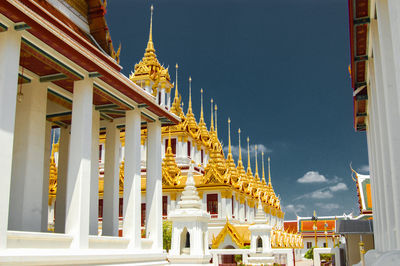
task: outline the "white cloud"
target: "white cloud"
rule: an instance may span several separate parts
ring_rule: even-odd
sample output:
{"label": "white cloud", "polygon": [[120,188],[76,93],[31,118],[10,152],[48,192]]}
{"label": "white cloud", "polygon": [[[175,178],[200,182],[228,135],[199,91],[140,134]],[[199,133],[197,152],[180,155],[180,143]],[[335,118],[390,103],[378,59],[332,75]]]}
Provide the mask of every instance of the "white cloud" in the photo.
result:
{"label": "white cloud", "polygon": [[303,212],[306,208],[306,206],[302,204],[289,204],[284,207],[285,212],[292,213],[296,215],[301,212]]}
{"label": "white cloud", "polygon": [[367,174],[371,171],[370,170],[369,165],[363,165],[357,169],[360,173]]}
{"label": "white cloud", "polygon": [[309,171],[302,177],[298,179],[297,180],[298,183],[319,183],[326,182],[328,181],[326,177],[323,175],[319,174],[319,172],[315,171]]}
{"label": "white cloud", "polygon": [[328,190],[322,191],[324,190],[319,190],[315,191],[309,194],[309,197],[316,199],[325,199],[332,198],[333,196],[332,192]]}
{"label": "white cloud", "polygon": [[324,209],[324,210],[328,210],[331,211],[329,210],[339,209],[340,207],[340,205],[335,203],[316,203],[315,205]]}
{"label": "white cloud", "polygon": [[[272,151],[273,150],[269,148],[262,144],[252,144],[254,145],[250,145],[250,155],[251,157],[255,157],[255,146],[257,145],[258,154],[261,159],[261,152],[267,153],[271,153]],[[240,157],[239,156],[239,146],[232,145],[231,147],[232,155],[236,158]],[[247,146],[243,147],[242,145],[242,158],[247,158]],[[228,152],[228,146],[224,146],[223,149],[225,154],[229,153]]]}
{"label": "white cloud", "polygon": [[346,184],[344,183],[338,183],[335,185],[328,188],[333,192],[342,191],[348,190],[348,188]]}

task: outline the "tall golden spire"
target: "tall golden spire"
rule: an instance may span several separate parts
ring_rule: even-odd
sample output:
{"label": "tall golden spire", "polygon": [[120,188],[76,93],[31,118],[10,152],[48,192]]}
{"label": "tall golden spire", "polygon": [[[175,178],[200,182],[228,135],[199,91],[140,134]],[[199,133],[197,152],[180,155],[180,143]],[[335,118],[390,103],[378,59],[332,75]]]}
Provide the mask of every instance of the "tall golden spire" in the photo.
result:
{"label": "tall golden spire", "polygon": [[178,91],[178,63],[176,63],[176,78],[175,85],[176,83],[175,92],[174,101],[175,103],[175,98],[178,99],[179,92]]}
{"label": "tall golden spire", "polygon": [[241,147],[241,136],[240,138],[241,131],[239,127],[238,131],[239,141],[239,156],[238,161],[242,162],[242,158]]}
{"label": "tall golden spire", "polygon": [[241,142],[241,131],[239,127],[238,131],[239,143],[239,156],[237,165],[237,169],[240,175],[245,177],[245,172],[242,160]]}
{"label": "tall golden spire", "polygon": [[211,122],[210,131],[213,132],[214,130],[214,126],[213,111],[213,100],[211,97]]}
{"label": "tall golden spire", "polygon": [[255,145],[255,177],[258,182],[259,180],[258,168],[257,153],[257,145]]}
{"label": "tall golden spire", "polygon": [[191,112],[192,112],[192,108],[191,93],[191,82],[192,80],[190,75],[189,80],[189,98],[188,109],[188,113]]}
{"label": "tall golden spire", "polygon": [[229,156],[233,155],[231,153],[231,142],[230,129],[230,125],[231,121],[229,117],[228,120],[228,156],[231,155]]}
{"label": "tall golden spire", "polygon": [[271,187],[272,186],[271,181],[270,165],[270,157],[268,157],[268,173],[269,181],[268,185]]}
{"label": "tall golden spire", "polygon": [[184,115],[182,110],[180,100],[181,102],[181,100],[178,89],[178,64],[176,64],[176,79],[175,83],[176,83],[174,100],[173,101],[171,108],[171,112],[172,112],[178,116],[181,117],[185,116]]}
{"label": "tall golden spire", "polygon": [[201,109],[200,120],[199,124],[202,123],[204,123],[204,119],[203,104],[203,89],[201,89]]}
{"label": "tall golden spire", "polygon": [[150,23],[149,38],[146,50],[146,53],[151,52],[155,52],[154,46],[152,38],[152,24],[153,12],[154,8],[152,4],[151,6],[151,12]]}
{"label": "tall golden spire", "polygon": [[218,136],[217,127],[217,111],[218,109],[216,103],[215,105],[215,109],[214,107],[215,111],[215,128],[216,136]]}
{"label": "tall golden spire", "polygon": [[248,150],[247,148],[248,156],[248,161],[247,170],[247,174],[250,176],[252,176],[251,166],[250,157],[250,148],[249,141],[249,137],[247,137],[247,142]]}
{"label": "tall golden spire", "polygon": [[264,152],[262,152],[262,181],[265,185],[266,183],[265,177],[264,164]]}

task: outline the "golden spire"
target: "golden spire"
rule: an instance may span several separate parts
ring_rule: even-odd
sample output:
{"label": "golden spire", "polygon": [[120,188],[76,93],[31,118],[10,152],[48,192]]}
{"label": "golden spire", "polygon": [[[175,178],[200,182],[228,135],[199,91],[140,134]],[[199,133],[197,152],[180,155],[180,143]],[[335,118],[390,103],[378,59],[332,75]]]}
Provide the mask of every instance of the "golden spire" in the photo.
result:
{"label": "golden spire", "polygon": [[155,52],[154,46],[152,38],[152,24],[153,12],[154,8],[152,4],[151,6],[151,10],[150,25],[149,38],[146,50],[146,53],[151,52]]}
{"label": "golden spire", "polygon": [[213,100],[211,97],[211,123],[210,130],[211,132],[214,131],[214,127],[213,112]]}
{"label": "golden spire", "polygon": [[255,145],[255,177],[258,182],[259,180],[258,168],[257,155],[257,145]]}
{"label": "golden spire", "polygon": [[182,118],[184,115],[181,106],[181,100],[178,89],[178,64],[176,64],[176,81],[175,94],[173,102],[171,108],[171,112],[172,112],[178,116]]}
{"label": "golden spire", "polygon": [[248,155],[248,159],[247,174],[250,176],[252,176],[251,166],[250,157],[250,150],[249,141],[249,137],[247,137],[247,142],[248,150],[247,148]]}
{"label": "golden spire", "polygon": [[268,171],[269,181],[268,185],[271,187],[272,186],[271,181],[270,165],[270,157],[268,157]]}
{"label": "golden spire", "polygon": [[191,82],[192,80],[190,75],[189,80],[189,98],[188,109],[188,113],[191,112],[192,112],[192,108],[191,93]]}
{"label": "golden spire", "polygon": [[215,105],[215,128],[216,136],[218,136],[217,131],[217,111],[218,109],[216,103]]}
{"label": "golden spire", "polygon": [[264,152],[262,152],[262,181],[265,185],[266,183],[265,177],[264,164]]}
{"label": "golden spire", "polygon": [[199,124],[203,122],[204,124],[204,119],[203,104],[203,89],[201,89],[201,109],[200,120]]}
{"label": "golden spire", "polygon": [[240,128],[238,129],[239,141],[239,156],[238,161],[242,162],[241,146],[241,140],[240,136],[241,132]]}
{"label": "golden spire", "polygon": [[229,117],[228,119],[228,156],[231,155],[231,142],[230,129],[230,125],[231,121]]}

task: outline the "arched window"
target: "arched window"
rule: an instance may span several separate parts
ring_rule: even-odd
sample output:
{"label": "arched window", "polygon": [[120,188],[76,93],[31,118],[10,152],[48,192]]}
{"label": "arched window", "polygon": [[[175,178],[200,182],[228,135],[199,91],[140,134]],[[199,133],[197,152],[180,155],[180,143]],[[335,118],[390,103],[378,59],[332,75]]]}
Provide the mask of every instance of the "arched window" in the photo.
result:
{"label": "arched window", "polygon": [[259,236],[258,235],[256,242],[256,252],[262,252],[263,245],[262,240],[263,239]]}
{"label": "arched window", "polygon": [[181,233],[180,250],[180,254],[190,254],[190,234],[187,229],[186,226]]}

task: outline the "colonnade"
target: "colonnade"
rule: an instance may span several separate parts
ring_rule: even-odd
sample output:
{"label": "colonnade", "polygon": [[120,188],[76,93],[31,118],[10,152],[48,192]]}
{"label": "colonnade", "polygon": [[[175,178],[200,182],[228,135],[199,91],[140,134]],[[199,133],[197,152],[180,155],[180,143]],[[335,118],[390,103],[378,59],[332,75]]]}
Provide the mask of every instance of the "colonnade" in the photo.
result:
{"label": "colonnade", "polygon": [[[28,84],[18,85],[21,33],[10,28],[5,32],[0,33],[0,144],[0,166],[1,170],[0,185],[0,249],[7,248],[7,231],[47,232],[47,226],[50,144],[51,123],[46,120],[47,108],[47,91],[49,83],[41,83],[38,77],[34,78]],[[98,230],[99,137],[100,115],[93,103],[93,91],[94,79],[87,72],[83,79],[73,82],[72,117],[71,124],[60,128],[58,172],[55,218],[55,232],[64,234],[72,238],[70,248],[76,249],[89,248],[89,235],[97,236]],[[130,248],[141,249],[141,129],[142,123],[140,108],[136,108],[125,112],[125,153],[124,208],[123,237],[128,239]],[[162,204],[161,157],[161,122],[156,120],[147,124],[148,133],[146,166],[147,170],[147,189],[146,236],[152,243],[152,250],[162,252]],[[120,132],[115,122],[105,122],[106,132],[106,152],[104,182],[103,235],[118,236],[119,164],[119,138]],[[21,102],[17,101],[18,90],[23,91]]]}
{"label": "colonnade", "polygon": [[400,249],[400,178],[400,134],[400,48],[400,2],[395,0],[376,0],[376,17],[372,17],[370,24],[372,43],[368,61],[369,75],[368,94],[369,98],[368,107],[369,118],[367,128],[367,136],[372,189],[374,225],[375,249],[379,252]]}

